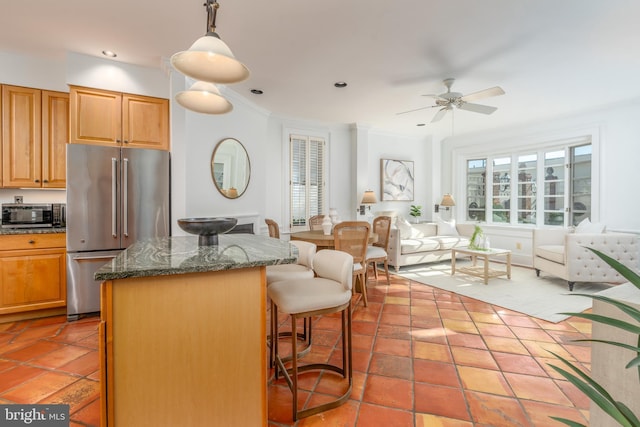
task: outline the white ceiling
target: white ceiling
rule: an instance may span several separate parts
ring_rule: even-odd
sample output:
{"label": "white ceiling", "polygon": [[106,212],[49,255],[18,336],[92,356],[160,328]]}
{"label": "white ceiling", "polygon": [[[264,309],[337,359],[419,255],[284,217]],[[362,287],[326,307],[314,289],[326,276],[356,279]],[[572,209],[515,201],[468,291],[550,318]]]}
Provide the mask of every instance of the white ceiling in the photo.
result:
{"label": "white ceiling", "polygon": [[[395,113],[431,105],[433,101],[420,94],[444,93],[443,78],[457,78],[452,90],[466,94],[499,85],[507,94],[476,102],[499,107],[491,116],[459,110],[455,112],[455,134],[543,120],[640,96],[640,24],[640,1],[634,0],[325,0],[321,1],[297,0],[220,0],[216,31],[252,73],[250,79],[229,88],[276,115],[342,123],[357,123],[394,132],[423,135],[452,129],[451,114],[437,124],[429,123],[437,108],[401,115]],[[118,53],[116,60],[158,68],[174,53],[186,49],[206,31],[206,11],[201,0],[63,0],[43,2],[3,1],[0,10],[0,51],[29,53],[44,56],[62,56],[68,51],[97,56],[107,48]],[[348,87],[339,90],[332,85],[337,81],[347,81]],[[263,96],[250,94],[252,87],[264,90]]]}

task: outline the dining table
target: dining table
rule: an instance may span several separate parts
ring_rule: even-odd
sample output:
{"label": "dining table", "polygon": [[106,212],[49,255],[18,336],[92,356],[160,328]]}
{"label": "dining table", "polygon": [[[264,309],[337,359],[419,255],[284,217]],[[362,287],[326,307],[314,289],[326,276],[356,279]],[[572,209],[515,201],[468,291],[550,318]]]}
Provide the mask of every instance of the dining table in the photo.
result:
{"label": "dining table", "polygon": [[[333,233],[328,235],[324,234],[323,230],[306,230],[304,231],[294,232],[290,234],[290,240],[297,240],[306,241],[312,243],[316,245],[318,249],[334,249],[335,246]],[[375,233],[370,233],[368,243],[370,244],[375,243],[378,239],[378,235]]]}

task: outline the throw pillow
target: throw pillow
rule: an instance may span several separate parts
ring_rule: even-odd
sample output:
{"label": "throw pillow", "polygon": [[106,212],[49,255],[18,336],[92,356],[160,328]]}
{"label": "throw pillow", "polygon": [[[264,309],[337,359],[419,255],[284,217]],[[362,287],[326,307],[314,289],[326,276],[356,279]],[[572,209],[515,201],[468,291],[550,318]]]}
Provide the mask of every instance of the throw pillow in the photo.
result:
{"label": "throw pillow", "polygon": [[411,225],[404,217],[400,216],[398,216],[396,220],[396,226],[400,232],[400,238],[402,239],[406,239],[410,238],[412,233],[412,229]]}
{"label": "throw pillow", "polygon": [[600,234],[605,232],[606,226],[600,223],[592,223],[589,218],[586,218],[578,224],[575,228],[575,233],[582,234]]}
{"label": "throw pillow", "polygon": [[453,220],[448,221],[438,220],[437,223],[438,235],[458,236],[459,234],[455,224],[455,220],[451,219]]}

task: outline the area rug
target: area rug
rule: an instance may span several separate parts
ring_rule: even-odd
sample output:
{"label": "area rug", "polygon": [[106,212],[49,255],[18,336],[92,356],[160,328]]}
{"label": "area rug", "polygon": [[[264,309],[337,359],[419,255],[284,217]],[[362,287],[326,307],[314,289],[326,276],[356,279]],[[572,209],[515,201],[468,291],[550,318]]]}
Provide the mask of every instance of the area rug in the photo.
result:
{"label": "area rug", "polygon": [[[472,298],[547,321],[557,323],[569,317],[560,313],[566,312],[575,313],[591,308],[592,299],[571,294],[579,293],[607,295],[607,290],[613,290],[615,286],[599,283],[576,283],[573,292],[569,292],[567,281],[541,273],[541,277],[536,277],[534,269],[513,266],[511,278],[507,280],[506,276],[489,279],[489,283],[485,285],[482,279],[456,271],[455,275],[451,277],[451,267],[450,262],[442,262],[402,267],[397,275],[425,284]],[[470,265],[470,261],[458,260],[455,267],[461,267]],[[491,263],[492,267],[506,269],[505,265]]]}

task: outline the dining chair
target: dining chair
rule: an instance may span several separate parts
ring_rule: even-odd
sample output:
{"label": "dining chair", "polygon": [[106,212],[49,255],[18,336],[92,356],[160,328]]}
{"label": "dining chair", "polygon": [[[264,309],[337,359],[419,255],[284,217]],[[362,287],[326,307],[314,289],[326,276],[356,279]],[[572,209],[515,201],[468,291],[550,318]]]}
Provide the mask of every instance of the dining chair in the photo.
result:
{"label": "dining chair", "polygon": [[[292,393],[293,421],[340,406],[349,399],[353,385],[352,350],[352,312],[351,307],[353,259],[349,254],[335,250],[326,249],[318,251],[314,259],[314,269],[317,276],[311,279],[278,281],[267,288],[267,293],[271,300],[272,316],[277,317],[279,312],[289,314],[291,321],[291,354],[281,355],[277,338],[273,343],[275,363],[274,376],[276,380],[283,375]],[[291,357],[297,354],[297,341],[294,334],[297,329],[297,320],[301,318],[305,319],[332,313],[341,313],[342,337],[342,366],[330,362],[322,363],[312,360],[304,364],[298,362],[298,357]],[[338,374],[347,380],[346,391],[337,397],[326,396],[329,401],[323,399],[324,403],[298,410],[299,376],[311,371],[321,371],[320,376],[314,381],[326,382],[334,388],[336,383],[327,374]],[[271,337],[281,337],[278,322],[271,322]],[[290,361],[290,369],[284,365]]]}
{"label": "dining chair", "polygon": [[322,230],[322,224],[324,217],[324,215],[314,215],[309,218],[308,223],[310,230]]}
{"label": "dining chair", "polygon": [[364,306],[368,306],[367,296],[365,268],[365,261],[370,231],[370,224],[366,221],[346,221],[338,223],[334,227],[334,246],[336,250],[347,252],[353,257],[353,276],[354,284],[353,289],[355,293],[356,283],[360,283],[360,291],[362,295]]}
{"label": "dining chair", "polygon": [[[306,280],[314,277],[313,262],[317,249],[315,244],[303,241],[290,241],[289,243],[298,249],[298,257],[296,263],[292,264],[279,264],[266,266],[266,279],[267,287],[276,282],[290,280]],[[307,353],[311,349],[312,333],[312,323],[310,318],[304,320],[302,332],[297,333],[297,338],[305,344],[305,348],[298,352],[298,358]],[[270,349],[269,361],[271,366],[273,365],[274,355],[274,348],[271,337],[269,335],[267,342]],[[272,311],[271,316],[271,323],[277,322],[277,317]],[[280,333],[280,337],[288,336],[288,332]]]}
{"label": "dining chair", "polygon": [[390,280],[388,264],[388,254],[389,238],[392,220],[390,216],[378,216],[373,221],[373,231],[378,237],[377,241],[368,246],[367,249],[365,261],[365,266],[368,273],[369,264],[373,264],[373,268],[376,281],[378,280],[378,271],[377,264],[381,262],[383,263],[387,279],[387,284],[390,285]]}
{"label": "dining chair", "polygon": [[280,238],[279,228],[278,224],[274,220],[266,218],[265,223],[267,224],[269,236],[273,238]]}

